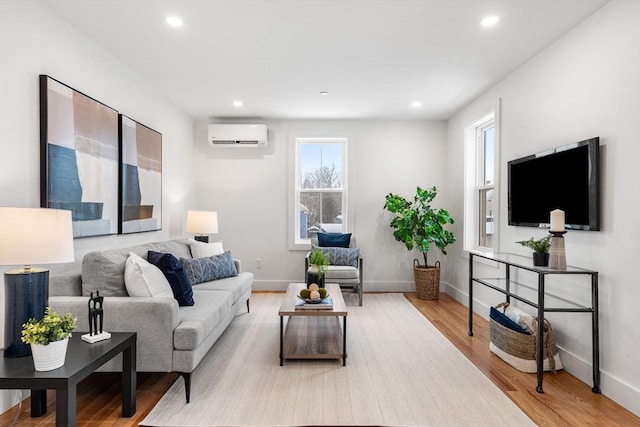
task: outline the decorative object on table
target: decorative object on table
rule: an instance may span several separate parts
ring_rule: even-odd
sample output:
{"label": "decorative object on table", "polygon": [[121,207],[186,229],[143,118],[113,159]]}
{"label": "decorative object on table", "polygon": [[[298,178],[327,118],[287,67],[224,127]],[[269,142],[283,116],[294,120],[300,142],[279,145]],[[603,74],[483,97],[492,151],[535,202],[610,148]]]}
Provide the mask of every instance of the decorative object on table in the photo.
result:
{"label": "decorative object on table", "polygon": [[320,288],[318,284],[313,283],[306,289],[302,289],[300,292],[299,297],[306,302],[311,303],[319,303],[321,300],[326,298],[328,294],[326,288]]}
{"label": "decorative object on table", "polygon": [[[538,319],[531,316],[526,322],[531,324],[532,333],[506,314],[509,304],[505,302],[490,308],[490,351],[501,358],[510,365],[523,372],[533,373],[537,371],[536,353],[538,336]],[[556,344],[554,331],[550,323],[544,318],[543,349],[543,367],[545,371],[555,371],[563,368]],[[517,311],[520,316],[524,316],[524,312]],[[500,312],[500,308],[504,309],[506,313]]]}
{"label": "decorative object on table", "polygon": [[121,184],[119,233],[124,234],[160,230],[162,226],[162,134],[123,115],[118,115],[120,156]]}
{"label": "decorative object on table", "polygon": [[72,262],[74,258],[72,215],[70,211],[53,209],[0,207],[0,265],[25,265],[21,268],[4,272],[5,318],[4,341],[4,357],[22,357],[31,355],[31,348],[21,340],[22,325],[31,318],[40,319],[44,316],[48,303],[49,285],[49,269],[31,267],[31,264],[47,264]]}
{"label": "decorative object on table", "polygon": [[47,371],[59,368],[64,365],[68,340],[76,326],[76,318],[70,313],[60,316],[49,307],[47,307],[43,318],[39,320],[31,318],[23,325],[21,334],[23,342],[30,345],[33,356],[35,371]]}
{"label": "decorative object on table", "polygon": [[118,233],[118,172],[119,166],[118,115],[117,111],[45,75],[40,75],[40,108],[41,206],[51,208],[68,210],[72,212],[73,230],[73,237],[82,237],[114,234]]}
{"label": "decorative object on table", "polygon": [[566,233],[565,226],[565,212],[561,210],[557,209],[550,212],[550,219],[551,227],[550,225],[551,241],[549,266],[551,269],[566,270],[567,266],[566,261],[565,244],[563,235]]}
{"label": "decorative object on table", "polygon": [[96,291],[96,297],[91,291],[88,306],[89,333],[81,335],[81,339],[86,342],[93,343],[111,338],[111,333],[103,331],[103,317],[104,313],[103,308],[104,297],[100,296],[98,291]]}
{"label": "decorative object on table", "polygon": [[394,230],[393,234],[396,240],[404,243],[408,250],[414,249],[423,254],[424,264],[423,266],[418,259],[414,260],[414,277],[418,299],[437,300],[439,296],[440,263],[438,262],[431,266],[427,263],[427,254],[432,243],[446,256],[446,246],[455,242],[455,237],[452,232],[444,228],[444,224],[453,224],[454,220],[446,209],[441,208],[437,210],[431,207],[431,203],[438,193],[435,186],[425,189],[418,186],[413,201],[408,201],[402,197],[391,193],[386,196],[384,208],[395,215],[390,224]]}
{"label": "decorative object on table", "polygon": [[329,264],[329,257],[320,248],[316,247],[311,252],[308,262],[311,265],[307,271],[307,280],[306,282],[308,287],[312,284],[317,284],[319,288],[324,288],[325,282],[324,274],[326,271]]}
{"label": "decorative object on table", "polygon": [[199,211],[193,210],[187,212],[186,232],[195,234],[194,239],[201,242],[207,243],[209,242],[209,238],[208,234],[218,234],[218,216],[216,211]]}
{"label": "decorative object on table", "polygon": [[532,237],[525,241],[518,241],[515,242],[532,250],[533,250],[533,266],[548,266],[549,262],[549,250],[551,243],[551,236],[546,236],[542,238],[537,240]]}

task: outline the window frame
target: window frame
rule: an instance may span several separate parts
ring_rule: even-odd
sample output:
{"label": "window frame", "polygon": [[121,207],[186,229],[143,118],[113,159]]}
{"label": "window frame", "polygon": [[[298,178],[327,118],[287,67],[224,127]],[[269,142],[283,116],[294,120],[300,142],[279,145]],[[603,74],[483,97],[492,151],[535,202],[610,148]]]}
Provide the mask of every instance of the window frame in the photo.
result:
{"label": "window frame", "polygon": [[303,239],[299,238],[300,222],[300,215],[299,211],[300,203],[300,194],[311,189],[301,189],[301,149],[303,144],[338,144],[342,145],[342,186],[340,190],[318,188],[310,191],[321,193],[342,193],[342,231],[345,232],[349,229],[348,184],[349,180],[348,163],[348,137],[322,136],[294,136],[291,137],[293,144],[292,168],[291,187],[289,198],[290,203],[288,228],[289,230],[289,248],[295,250],[309,250],[311,243],[311,238]]}
{"label": "window frame", "polygon": [[[499,248],[500,202],[500,171],[499,164],[500,140],[499,113],[500,103],[497,108],[485,114],[466,128],[464,157],[465,183],[465,193],[463,239],[465,251],[497,252]],[[492,202],[493,230],[491,246],[480,246],[480,239],[481,227],[486,227],[486,217],[483,221],[481,213],[481,204],[480,195],[488,189],[493,189]],[[490,127],[494,127],[493,151],[493,184],[485,184],[481,183],[485,176],[485,148],[484,133]]]}

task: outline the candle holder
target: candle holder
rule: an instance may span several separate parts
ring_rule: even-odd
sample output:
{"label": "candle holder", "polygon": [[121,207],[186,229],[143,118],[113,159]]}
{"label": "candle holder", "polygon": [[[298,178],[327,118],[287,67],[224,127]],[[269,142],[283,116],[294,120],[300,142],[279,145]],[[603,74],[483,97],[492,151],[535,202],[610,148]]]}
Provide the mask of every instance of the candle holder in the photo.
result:
{"label": "candle holder", "polygon": [[549,264],[549,268],[553,269],[562,270],[566,270],[567,266],[566,263],[565,244],[563,235],[567,232],[565,231],[549,231],[552,235],[551,240],[550,253]]}

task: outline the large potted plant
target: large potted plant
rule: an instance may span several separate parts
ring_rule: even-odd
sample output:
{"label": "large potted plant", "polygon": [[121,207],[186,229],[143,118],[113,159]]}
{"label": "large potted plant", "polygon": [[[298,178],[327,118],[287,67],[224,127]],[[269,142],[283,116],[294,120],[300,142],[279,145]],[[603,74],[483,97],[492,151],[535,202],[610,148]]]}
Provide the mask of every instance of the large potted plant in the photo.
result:
{"label": "large potted plant", "polygon": [[59,368],[64,365],[67,350],[68,340],[76,326],[76,317],[70,313],[60,316],[49,307],[47,307],[44,316],[40,321],[33,318],[29,319],[27,323],[23,324],[22,335],[21,340],[25,343],[30,345],[34,362],[35,371],[47,371]]}
{"label": "large potted plant", "polygon": [[389,225],[394,229],[393,234],[396,239],[404,244],[409,251],[415,249],[423,255],[424,265],[418,259],[414,259],[414,276],[418,299],[438,300],[439,296],[440,264],[438,260],[434,265],[428,265],[427,254],[433,244],[446,256],[446,246],[455,242],[455,237],[452,232],[444,228],[446,224],[453,224],[454,220],[450,215],[448,211],[442,208],[436,210],[430,205],[437,194],[437,190],[435,186],[425,189],[418,186],[413,201],[409,201],[401,196],[391,193],[386,196],[384,208],[395,215]]}

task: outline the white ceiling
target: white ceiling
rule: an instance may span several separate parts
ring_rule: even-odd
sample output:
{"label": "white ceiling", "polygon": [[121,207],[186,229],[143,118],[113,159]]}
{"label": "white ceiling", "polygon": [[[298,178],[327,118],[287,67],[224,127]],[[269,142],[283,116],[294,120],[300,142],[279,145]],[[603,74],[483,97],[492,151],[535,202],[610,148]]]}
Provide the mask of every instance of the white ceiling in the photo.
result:
{"label": "white ceiling", "polygon": [[[241,0],[227,1],[205,0],[44,0],[56,11],[82,32],[102,46],[194,118],[237,117],[340,119],[391,118],[400,119],[445,119],[528,60],[603,5],[607,0],[272,0]],[[183,18],[184,26],[179,29],[167,27],[164,17],[175,13]],[[498,14],[501,20],[494,28],[486,29],[478,24],[488,14]],[[232,105],[233,100],[243,100],[243,107],[237,108]],[[419,109],[410,106],[415,99],[423,102]],[[329,91],[329,96],[320,96],[319,91]]]}

